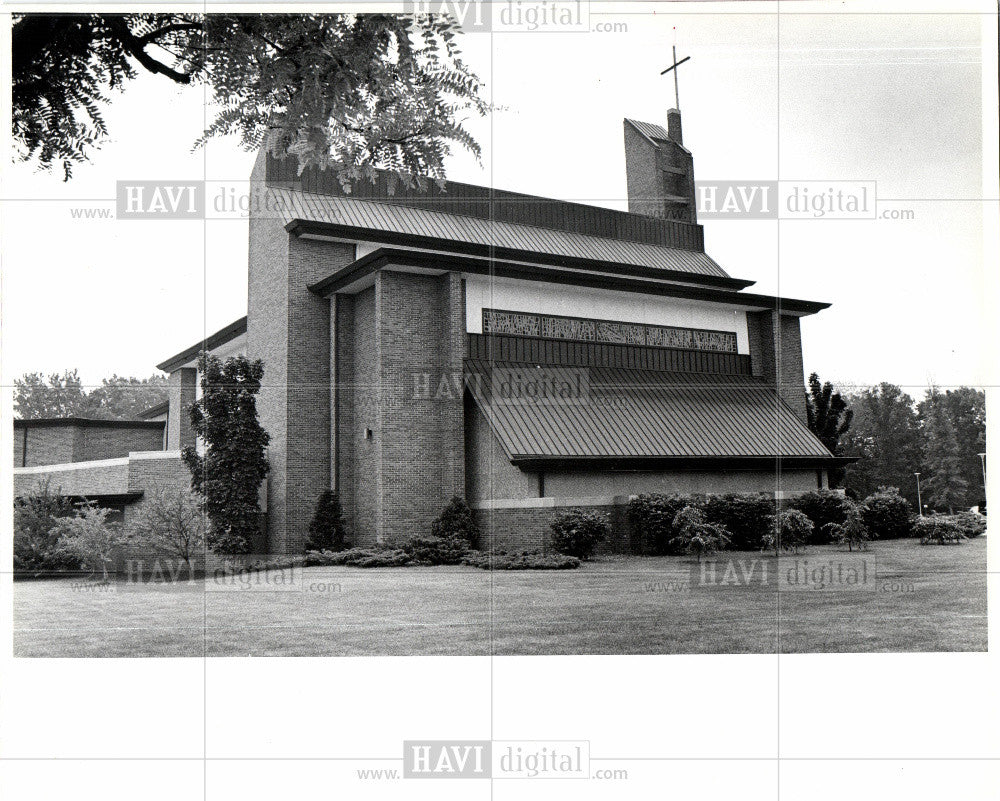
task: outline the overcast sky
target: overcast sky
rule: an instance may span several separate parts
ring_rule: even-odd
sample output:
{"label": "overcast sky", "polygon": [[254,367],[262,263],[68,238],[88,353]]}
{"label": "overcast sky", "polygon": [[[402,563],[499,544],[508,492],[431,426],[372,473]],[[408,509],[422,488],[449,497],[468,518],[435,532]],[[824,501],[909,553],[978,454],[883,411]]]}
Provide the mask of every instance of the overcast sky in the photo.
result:
{"label": "overcast sky", "polygon": [[[827,378],[860,384],[892,381],[918,395],[929,381],[944,385],[989,383],[986,265],[996,274],[995,252],[984,254],[984,225],[997,226],[996,184],[984,186],[983,92],[996,115],[996,20],[977,14],[808,15],[809,4],[783,4],[780,25],[771,5],[740,4],[737,13],[661,4],[656,12],[592,16],[591,22],[625,22],[628,32],[475,34],[464,37],[465,58],[483,79],[496,109],[490,118],[469,123],[485,150],[482,167],[465,154],[452,158],[452,179],[626,209],[622,119],[627,116],[663,124],[674,88],[659,73],[667,64],[675,33],[680,56],[692,56],[679,75],[685,142],[694,155],[697,180],[876,180],[880,209],[913,209],[915,220],[705,221],[706,250],[732,275],[758,281],[751,290],[832,302],[833,308],[802,321],[806,369]],[[5,383],[24,372],[78,368],[87,382],[112,374],[150,375],[156,363],[246,313],[247,225],[245,221],[157,222],[72,219],[72,207],[113,207],[116,180],[194,179],[246,180],[254,157],[232,141],[216,140],[206,150],[191,150],[207,119],[202,88],[182,89],[157,76],[144,75],[113,98],[105,113],[112,137],[68,184],[21,164],[5,168],[3,179],[3,363]],[[986,172],[996,176],[995,140],[988,139]]]}

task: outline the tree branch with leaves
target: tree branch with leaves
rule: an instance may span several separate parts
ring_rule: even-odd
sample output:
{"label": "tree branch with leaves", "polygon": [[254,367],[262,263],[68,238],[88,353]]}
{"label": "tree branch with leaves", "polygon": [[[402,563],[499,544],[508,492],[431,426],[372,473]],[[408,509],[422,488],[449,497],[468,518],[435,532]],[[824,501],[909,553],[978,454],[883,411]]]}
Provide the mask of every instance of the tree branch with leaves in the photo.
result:
{"label": "tree branch with leaves", "polygon": [[373,176],[376,169],[392,170],[408,183],[421,178],[444,179],[444,160],[454,144],[480,157],[480,147],[465,126],[467,116],[486,114],[481,81],[460,58],[458,23],[445,15],[341,14],[311,15],[146,14],[16,15],[13,28],[13,134],[21,160],[36,161],[44,169],[61,166],[68,180],[74,165],[88,161],[109,133],[101,112],[110,92],[123,89],[142,69],[182,85],[203,84],[211,88],[217,112],[195,147],[214,136],[236,134],[248,151],[264,147],[277,156],[296,155],[301,168],[313,165],[334,169],[344,184]]}

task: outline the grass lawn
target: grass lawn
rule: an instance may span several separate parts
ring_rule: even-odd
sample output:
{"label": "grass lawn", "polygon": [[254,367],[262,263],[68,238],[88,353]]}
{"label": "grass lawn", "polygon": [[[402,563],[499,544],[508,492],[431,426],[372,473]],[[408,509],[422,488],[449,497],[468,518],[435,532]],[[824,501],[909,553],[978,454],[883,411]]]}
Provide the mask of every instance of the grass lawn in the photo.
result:
{"label": "grass lawn", "polygon": [[[986,541],[983,537],[955,546],[920,546],[915,539],[876,543],[867,555],[878,576],[867,588],[776,589],[775,582],[701,586],[692,581],[693,559],[674,557],[604,557],[570,571],[488,572],[465,566],[366,569],[320,567],[303,569],[300,590],[290,592],[206,591],[204,582],[139,590],[116,585],[100,591],[67,579],[18,581],[14,590],[14,655],[26,657],[283,656],[741,653],[983,651],[987,649]],[[829,545],[779,559],[754,553],[725,555],[766,562],[771,578],[788,570],[796,558],[816,565],[850,556]]]}

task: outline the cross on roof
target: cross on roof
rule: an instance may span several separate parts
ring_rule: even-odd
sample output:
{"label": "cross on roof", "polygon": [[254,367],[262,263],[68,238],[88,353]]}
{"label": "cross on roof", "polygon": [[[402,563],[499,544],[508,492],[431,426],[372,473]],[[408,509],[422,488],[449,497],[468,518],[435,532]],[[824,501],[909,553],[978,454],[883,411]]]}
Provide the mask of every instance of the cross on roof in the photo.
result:
{"label": "cross on roof", "polygon": [[675,98],[675,108],[679,109],[678,68],[679,66],[690,59],[690,57],[685,57],[679,61],[677,60],[676,45],[673,45],[673,64],[661,72],[661,76],[671,71],[674,71]]}

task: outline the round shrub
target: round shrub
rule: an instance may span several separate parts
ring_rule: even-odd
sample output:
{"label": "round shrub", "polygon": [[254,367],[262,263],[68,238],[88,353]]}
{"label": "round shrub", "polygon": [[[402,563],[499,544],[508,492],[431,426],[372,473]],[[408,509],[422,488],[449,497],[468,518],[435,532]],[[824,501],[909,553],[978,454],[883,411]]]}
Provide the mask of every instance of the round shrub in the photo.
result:
{"label": "round shrub", "polygon": [[670,543],[671,547],[680,552],[696,555],[699,562],[704,554],[717,552],[724,549],[729,545],[730,537],[724,527],[705,522],[705,514],[699,508],[692,506],[687,506],[676,514],[673,525],[677,533]]}
{"label": "round shrub", "polygon": [[474,520],[472,511],[462,497],[454,496],[431,526],[431,536],[455,541],[454,547],[460,547],[464,545],[466,551],[474,547],[480,535],[480,531]]}
{"label": "round shrub", "polygon": [[689,499],[679,495],[643,494],[630,499],[627,509],[627,516],[634,543],[638,546],[636,550],[641,554],[661,555],[673,552],[669,543],[675,537],[674,520],[678,512],[689,504]]}
{"label": "round shrub", "polygon": [[954,516],[955,523],[967,538],[974,538],[979,536],[986,532],[987,526],[987,522],[985,516],[975,512],[962,512]]}
{"label": "round shrub", "polygon": [[551,542],[554,549],[560,553],[587,561],[592,555],[597,544],[605,539],[609,532],[609,523],[606,515],[595,512],[590,512],[579,509],[571,509],[557,515],[551,523]]}
{"label": "round shrub", "polygon": [[701,506],[707,522],[724,528],[731,537],[731,548],[735,550],[756,550],[762,547],[772,528],[772,518],[776,510],[774,499],[770,495],[762,494],[731,494],[707,496]]}
{"label": "round shrub", "polygon": [[967,538],[953,516],[937,515],[930,515],[917,519],[913,526],[913,533],[920,538],[920,545],[935,543],[942,545],[951,544],[957,544]]}
{"label": "round shrub", "polygon": [[790,550],[797,553],[798,548],[808,544],[813,532],[813,523],[804,513],[797,509],[787,509],[777,513],[771,517],[768,534],[764,537],[764,547],[776,550]]}
{"label": "round shrub", "polygon": [[829,533],[832,529],[828,528],[828,524],[843,525],[846,521],[849,513],[854,506],[853,502],[842,493],[832,490],[818,490],[805,493],[791,501],[790,508],[798,509],[808,517],[813,524],[813,532],[810,542],[814,544],[825,544],[830,542]]}
{"label": "round shrub", "polygon": [[900,495],[898,489],[893,487],[880,487],[876,492],[868,496],[862,504],[861,518],[872,539],[893,539],[911,536],[913,532],[913,515],[906,500]]}

